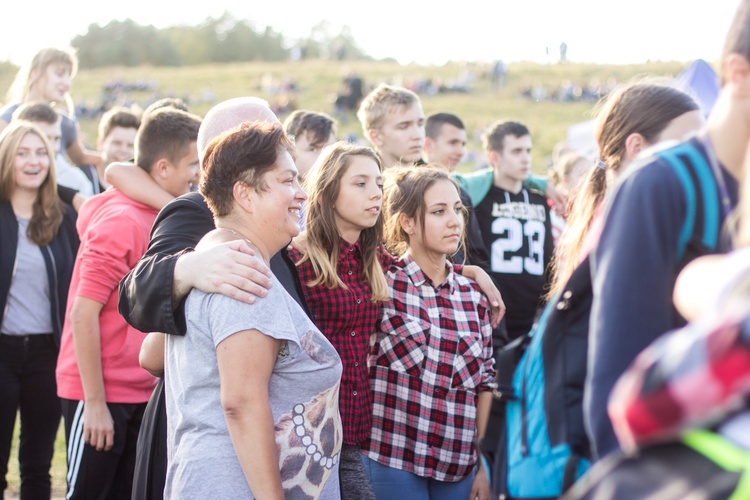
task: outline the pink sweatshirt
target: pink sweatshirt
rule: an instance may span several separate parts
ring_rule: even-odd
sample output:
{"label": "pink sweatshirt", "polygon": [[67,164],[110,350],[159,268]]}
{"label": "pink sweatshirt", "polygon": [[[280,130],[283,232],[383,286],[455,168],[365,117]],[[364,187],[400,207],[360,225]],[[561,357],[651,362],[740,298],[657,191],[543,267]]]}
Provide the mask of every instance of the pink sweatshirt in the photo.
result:
{"label": "pink sweatshirt", "polygon": [[56,373],[58,397],[74,400],[85,400],[77,364],[70,322],[70,314],[75,297],[84,297],[104,304],[99,316],[102,366],[106,398],[107,403],[147,403],[156,380],[145,370],[139,366],[138,360],[140,348],[145,334],[129,326],[117,311],[119,281],[137,262],[147,249],[151,227],[159,211],[130,199],[114,188],[93,197],[84,204],[79,213],[77,227],[81,242],[72,277]]}

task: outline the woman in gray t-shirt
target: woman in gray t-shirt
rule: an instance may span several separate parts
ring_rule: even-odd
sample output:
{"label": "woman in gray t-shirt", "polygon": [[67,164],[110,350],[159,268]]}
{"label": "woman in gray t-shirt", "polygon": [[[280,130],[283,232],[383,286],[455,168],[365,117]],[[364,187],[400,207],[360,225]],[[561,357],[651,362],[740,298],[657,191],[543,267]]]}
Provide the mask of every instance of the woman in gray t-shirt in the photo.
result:
{"label": "woman in gray t-shirt", "polygon": [[[342,367],[338,354],[276,279],[267,296],[250,305],[221,295],[192,290],[186,302],[187,336],[167,336],[165,373],[168,422],[168,468],[165,493],[167,498],[339,498],[338,463],[342,442],[342,430],[337,401]],[[199,248],[242,239],[266,262],[299,232],[300,207],[307,197],[298,184],[298,174],[290,153],[292,146],[279,124],[260,124],[256,122],[223,134],[209,144],[203,158],[204,171],[200,189],[214,215],[217,228],[202,239]]]}
{"label": "woman in gray t-shirt", "polygon": [[52,146],[40,128],[27,122],[19,121],[8,126],[0,135],[0,259],[0,402],[0,498],[3,493],[17,413],[20,417],[21,431],[18,448],[22,498],[49,498],[51,489],[50,470],[61,413],[55,377],[59,341],[66,308],[68,290],[79,241],[75,226],[75,210],[58,199]]}

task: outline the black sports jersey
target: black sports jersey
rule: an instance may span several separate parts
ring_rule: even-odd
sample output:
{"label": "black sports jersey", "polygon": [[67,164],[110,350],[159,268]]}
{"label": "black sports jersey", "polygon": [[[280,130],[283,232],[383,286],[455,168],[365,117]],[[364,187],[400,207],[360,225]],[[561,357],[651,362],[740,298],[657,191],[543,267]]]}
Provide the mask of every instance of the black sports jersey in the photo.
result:
{"label": "black sports jersey", "polygon": [[515,194],[493,185],[487,195],[475,209],[485,247],[489,256],[489,269],[500,290],[507,309],[505,320],[510,341],[525,334],[530,330],[549,281],[549,265],[553,252],[553,240],[551,228],[550,210],[544,195],[537,191],[524,188]]}
{"label": "black sports jersey", "polygon": [[465,226],[465,251],[462,247],[453,257],[453,262],[460,264],[473,265],[479,266],[490,275],[489,262],[489,257],[486,251],[481,231],[476,215],[474,207],[472,206],[470,196],[463,188],[459,188],[460,192],[460,198],[466,209]]}

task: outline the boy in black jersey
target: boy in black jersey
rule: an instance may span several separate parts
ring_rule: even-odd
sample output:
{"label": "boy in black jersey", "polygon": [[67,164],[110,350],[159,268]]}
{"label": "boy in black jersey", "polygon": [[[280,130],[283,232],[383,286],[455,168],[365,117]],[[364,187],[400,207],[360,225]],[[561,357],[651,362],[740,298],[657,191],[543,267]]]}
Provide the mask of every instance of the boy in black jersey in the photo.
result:
{"label": "boy in black jersey", "polygon": [[472,199],[476,199],[475,210],[486,249],[489,256],[489,269],[499,288],[506,304],[507,312],[505,317],[508,339],[494,339],[498,346],[525,334],[530,330],[549,281],[547,269],[553,253],[553,244],[550,219],[550,210],[543,192],[523,186],[531,170],[531,158],[532,140],[528,128],[517,122],[508,121],[494,123],[484,136],[482,141],[492,167],[472,175],[477,181],[484,178],[484,182],[470,182],[473,188]]}

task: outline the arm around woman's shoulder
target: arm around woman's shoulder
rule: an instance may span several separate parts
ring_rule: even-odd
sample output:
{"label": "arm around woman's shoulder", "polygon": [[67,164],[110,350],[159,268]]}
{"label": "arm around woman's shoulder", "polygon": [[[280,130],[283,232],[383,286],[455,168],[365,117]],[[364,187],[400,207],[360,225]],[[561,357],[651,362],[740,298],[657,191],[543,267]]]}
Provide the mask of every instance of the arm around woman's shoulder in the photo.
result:
{"label": "arm around woman's shoulder", "polygon": [[491,319],[491,308],[488,300],[479,290],[480,298],[477,305],[477,311],[479,318],[480,337],[482,345],[482,360],[483,370],[479,390],[483,392],[495,390],[496,386],[496,373],[493,343],[493,331],[494,325]]}
{"label": "arm around woman's shoulder", "polygon": [[146,252],[136,265],[120,282],[119,293],[119,312],[129,324],[142,331],[161,331],[166,333],[182,335],[185,331],[184,312],[181,307],[173,308],[173,281],[176,262],[186,250],[192,250],[204,235],[214,228],[213,217],[199,194],[179,198],[168,204],[159,214],[153,225],[150,244]]}
{"label": "arm around woman's shoulder", "polygon": [[190,193],[171,202],[160,212],[154,224],[148,250],[136,265],[120,282],[119,299],[119,312],[129,324],[142,331],[161,331],[169,334],[184,335],[186,328],[184,316],[184,299],[193,287],[208,293],[220,293],[251,304],[257,297],[263,297],[271,285],[270,272],[262,261],[254,257],[254,253],[244,240],[231,241],[197,253],[192,250],[205,235],[215,228],[213,217],[200,193]]}
{"label": "arm around woman's shoulder", "polygon": [[68,156],[74,164],[79,166],[88,165],[98,166],[102,161],[102,156],[100,152],[92,150],[86,149],[83,145],[80,138],[78,123],[66,115],[63,115],[63,137],[70,135],[72,140],[66,148],[66,152]]}
{"label": "arm around woman's shoulder", "polygon": [[477,266],[471,265],[466,266],[455,266],[454,270],[460,274],[475,281],[477,285],[487,298],[490,308],[491,324],[493,328],[498,326],[506,311],[506,307],[499,290],[493,280],[484,270]]}

